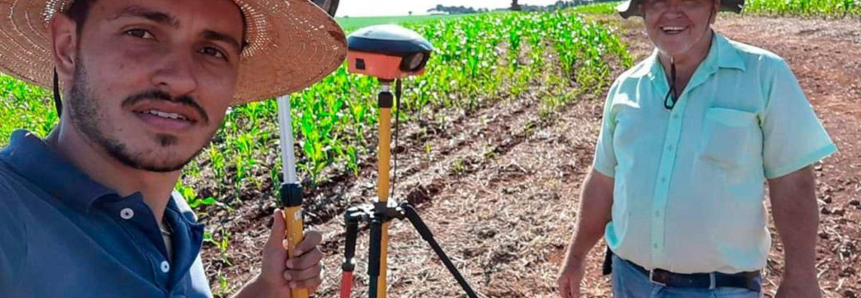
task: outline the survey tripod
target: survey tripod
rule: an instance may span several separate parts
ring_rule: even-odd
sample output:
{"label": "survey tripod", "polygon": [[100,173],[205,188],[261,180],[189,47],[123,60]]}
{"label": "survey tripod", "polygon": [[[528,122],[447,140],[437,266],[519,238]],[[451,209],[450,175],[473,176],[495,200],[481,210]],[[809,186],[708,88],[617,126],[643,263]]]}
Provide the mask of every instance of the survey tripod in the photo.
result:
{"label": "survey tripod", "polygon": [[[378,94],[379,122],[378,172],[377,190],[378,200],[372,204],[349,208],[345,213],[346,233],[345,256],[343,267],[340,298],[349,298],[352,291],[355,252],[360,223],[367,222],[370,228],[370,243],[368,264],[369,284],[369,298],[386,298],[387,249],[388,245],[388,227],[393,219],[407,219],[422,237],[431,247],[457,281],[468,297],[477,298],[476,294],[434,238],[433,234],[420,217],[415,208],[405,201],[394,206],[389,203],[389,196],[394,193],[394,188],[390,191],[389,167],[391,158],[391,151],[390,146],[392,133],[391,129],[392,111],[393,104],[398,103],[401,96],[401,85],[399,80],[396,88],[397,98],[390,91],[392,82],[388,80],[379,80],[382,85],[382,91]],[[395,136],[397,145],[398,127],[396,117],[395,128]]]}

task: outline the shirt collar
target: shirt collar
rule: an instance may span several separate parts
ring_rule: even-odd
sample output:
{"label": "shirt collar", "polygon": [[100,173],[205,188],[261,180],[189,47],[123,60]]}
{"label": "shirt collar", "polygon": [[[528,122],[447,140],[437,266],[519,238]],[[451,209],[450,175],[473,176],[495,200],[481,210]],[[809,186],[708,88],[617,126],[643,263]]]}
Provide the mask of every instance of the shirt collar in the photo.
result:
{"label": "shirt collar", "polygon": [[16,130],[12,135],[8,146],[0,151],[0,160],[8,165],[12,170],[51,195],[75,208],[85,212],[89,211],[93,204],[101,198],[108,196],[119,197],[116,192],[94,181],[59,155],[40,138],[26,130]]}
{"label": "shirt collar", "polygon": [[715,44],[710,51],[710,56],[713,52],[717,57],[715,58],[718,68],[734,68],[742,71],[746,71],[745,63],[737,49],[732,45],[731,41],[722,35],[715,32],[714,35],[714,40],[713,44]]}
{"label": "shirt collar", "polygon": [[[743,71],[747,70],[745,64],[737,50],[732,44],[730,40],[718,33],[714,31],[712,44],[706,59],[701,63],[701,67],[705,67],[709,74],[716,72],[720,68],[733,68]],[[643,65],[631,75],[637,77],[647,76],[653,80],[664,77],[664,71],[658,59],[659,52],[656,48],[651,55],[645,60]]]}

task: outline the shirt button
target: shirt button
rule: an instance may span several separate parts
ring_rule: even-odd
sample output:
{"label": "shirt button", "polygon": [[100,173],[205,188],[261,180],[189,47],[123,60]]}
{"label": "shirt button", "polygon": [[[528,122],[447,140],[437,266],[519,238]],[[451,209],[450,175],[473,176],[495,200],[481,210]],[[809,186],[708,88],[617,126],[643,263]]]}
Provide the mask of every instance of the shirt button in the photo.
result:
{"label": "shirt button", "polygon": [[666,183],[667,182],[667,178],[666,177],[662,177],[661,180],[662,183]]}
{"label": "shirt button", "polygon": [[660,212],[658,211],[655,212],[655,217],[658,218],[660,217]]}
{"label": "shirt button", "polygon": [[125,208],[120,211],[120,215],[122,219],[128,220],[132,219],[134,216],[134,211],[130,208]]}
{"label": "shirt button", "polygon": [[680,117],[678,114],[673,114],[673,119],[678,120]]}
{"label": "shirt button", "polygon": [[667,151],[673,152],[672,151],[674,150],[674,146],[671,145],[667,147]]}
{"label": "shirt button", "polygon": [[167,261],[163,261],[161,264],[161,271],[164,273],[168,273],[170,269],[170,265]]}

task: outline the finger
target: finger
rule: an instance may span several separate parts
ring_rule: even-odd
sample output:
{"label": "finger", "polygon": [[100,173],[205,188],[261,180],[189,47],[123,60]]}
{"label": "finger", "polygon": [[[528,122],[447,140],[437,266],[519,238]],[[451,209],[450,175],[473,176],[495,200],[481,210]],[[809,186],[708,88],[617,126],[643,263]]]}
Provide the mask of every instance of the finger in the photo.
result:
{"label": "finger", "polygon": [[315,248],[309,252],[299,256],[299,257],[287,260],[285,265],[288,269],[295,270],[302,270],[307,269],[319,264],[323,257],[323,253],[319,249]]}
{"label": "finger", "polygon": [[307,269],[301,270],[288,270],[284,272],[284,278],[288,281],[303,281],[321,277],[321,267],[318,263],[317,265]]}
{"label": "finger", "polygon": [[322,241],[322,236],[319,232],[315,231],[306,231],[302,241],[299,245],[296,246],[296,255],[299,256],[316,248]]}
{"label": "finger", "polygon": [[270,249],[275,249],[282,250],[284,249],[282,245],[285,233],[285,226],[283,213],[281,209],[276,209],[273,213],[273,222],[270,236],[267,241],[266,247]]}
{"label": "finger", "polygon": [[562,298],[571,298],[570,295],[569,285],[567,281],[567,278],[563,278],[558,281],[560,294],[561,294]]}
{"label": "finger", "polygon": [[571,283],[568,288],[569,288],[569,297],[572,298],[579,298],[580,296],[580,288],[579,283]]}
{"label": "finger", "polygon": [[291,281],[290,284],[290,288],[293,289],[309,289],[309,293],[310,291],[312,289],[316,290],[318,286],[322,283],[322,280],[318,277],[310,280],[300,281]]}

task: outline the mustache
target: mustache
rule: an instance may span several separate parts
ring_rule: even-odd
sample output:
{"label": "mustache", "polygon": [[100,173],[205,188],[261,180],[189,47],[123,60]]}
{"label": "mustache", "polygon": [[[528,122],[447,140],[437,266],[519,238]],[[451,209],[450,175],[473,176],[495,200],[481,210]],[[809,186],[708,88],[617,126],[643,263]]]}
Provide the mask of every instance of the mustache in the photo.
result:
{"label": "mustache", "polygon": [[209,118],[206,112],[191,96],[185,95],[174,97],[164,91],[156,89],[152,89],[150,90],[144,91],[130,96],[125,99],[122,104],[123,107],[127,107],[132,106],[143,100],[160,100],[173,102],[188,106],[195,110],[200,118],[207,124],[209,123]]}

